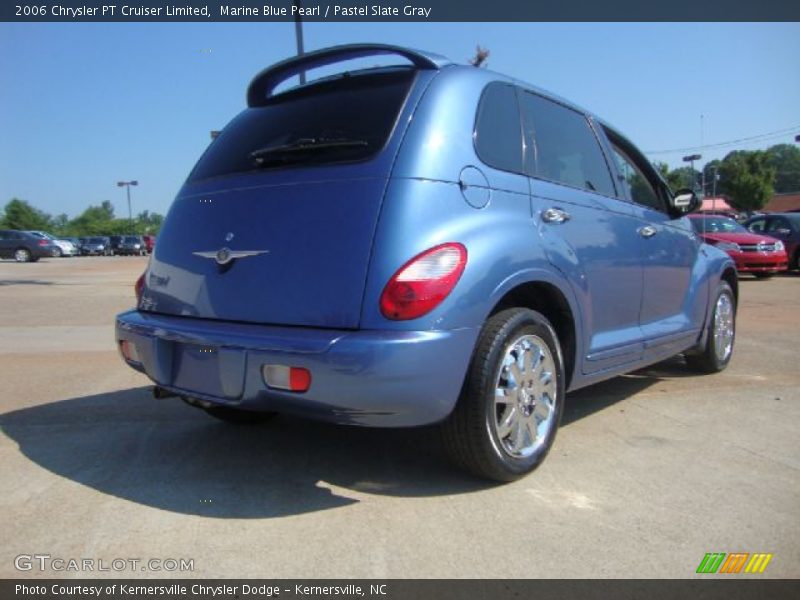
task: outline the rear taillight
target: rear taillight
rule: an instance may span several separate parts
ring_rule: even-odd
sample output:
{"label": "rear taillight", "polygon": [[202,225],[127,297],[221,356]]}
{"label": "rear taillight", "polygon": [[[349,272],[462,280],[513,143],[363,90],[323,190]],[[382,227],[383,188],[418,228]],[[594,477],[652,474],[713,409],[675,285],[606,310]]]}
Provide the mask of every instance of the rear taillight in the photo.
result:
{"label": "rear taillight", "polygon": [[145,283],[145,273],[143,273],[136,281],[134,288],[136,297],[137,305],[140,303],[141,298]]}
{"label": "rear taillight", "polygon": [[417,318],[428,313],[441,303],[453,289],[463,273],[467,260],[467,250],[461,243],[447,243],[432,248],[416,256],[399,269],[386,285],[380,299],[380,310],[387,319],[396,320],[405,320]]}
{"label": "rear taillight", "polygon": [[38,242],[38,245],[41,246],[47,246],[51,243],[49,241],[44,239],[40,239]]}

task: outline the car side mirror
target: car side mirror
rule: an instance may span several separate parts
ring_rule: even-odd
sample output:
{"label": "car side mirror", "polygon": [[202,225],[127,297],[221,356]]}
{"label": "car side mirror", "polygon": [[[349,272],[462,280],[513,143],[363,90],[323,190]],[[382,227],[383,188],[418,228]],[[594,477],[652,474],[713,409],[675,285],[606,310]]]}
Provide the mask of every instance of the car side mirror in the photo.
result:
{"label": "car side mirror", "polygon": [[701,202],[694,191],[688,188],[680,188],[673,196],[670,201],[671,208],[675,213],[682,214],[687,214],[695,211],[699,209],[701,205]]}

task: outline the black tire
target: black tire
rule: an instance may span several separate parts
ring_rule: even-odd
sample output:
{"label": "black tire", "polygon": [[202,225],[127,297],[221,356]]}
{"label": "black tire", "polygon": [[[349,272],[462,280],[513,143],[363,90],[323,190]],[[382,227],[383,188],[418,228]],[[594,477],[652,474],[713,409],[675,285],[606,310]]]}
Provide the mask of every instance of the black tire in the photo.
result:
{"label": "black tire", "polygon": [[[533,471],[544,459],[553,443],[561,417],[565,391],[565,380],[562,356],[557,336],[550,322],[540,313],[525,308],[513,308],[497,313],[486,322],[479,337],[459,400],[454,410],[441,427],[445,450],[457,465],[480,477],[502,482],[514,481]],[[542,419],[544,432],[534,440],[529,429],[527,438],[532,446],[521,449],[526,453],[514,452],[515,439],[526,439],[524,431],[510,424],[513,416],[518,415],[514,423],[527,419],[529,423],[538,425],[536,418],[543,406],[548,415]],[[539,351],[535,368],[519,370],[521,360],[525,364],[527,354],[515,350],[526,348],[525,343]],[[515,365],[523,381],[511,387],[514,377],[503,374],[509,372],[509,365]],[[524,395],[527,406],[514,399],[513,389],[525,389]],[[499,389],[508,394],[508,402],[498,403],[494,397]],[[509,427],[509,434],[502,435],[500,427]],[[543,367],[537,376],[538,365]]]}
{"label": "black tire", "polygon": [[765,279],[772,278],[776,273],[772,272],[768,273],[762,272],[758,272],[753,275],[758,279]]}
{"label": "black tire", "polygon": [[60,247],[56,247],[53,251],[52,256],[58,258],[64,257],[63,256],[63,252]]}
{"label": "black tire", "polygon": [[252,425],[268,421],[275,417],[276,413],[272,412],[251,411],[222,406],[215,406],[211,407],[204,407],[203,410],[208,414],[215,418],[231,424],[242,425]]}
{"label": "black tire", "polygon": [[[700,352],[685,355],[687,365],[694,371],[711,374],[719,372],[725,369],[731,359],[735,342],[736,308],[736,300],[730,285],[724,281],[719,282],[714,299],[714,309],[707,327],[705,344]],[[717,313],[721,310],[727,314],[727,309],[723,308],[720,303],[723,296],[727,298],[726,302],[730,302],[730,318],[731,332],[730,347],[722,350],[718,348],[716,332],[720,328],[728,318]]]}

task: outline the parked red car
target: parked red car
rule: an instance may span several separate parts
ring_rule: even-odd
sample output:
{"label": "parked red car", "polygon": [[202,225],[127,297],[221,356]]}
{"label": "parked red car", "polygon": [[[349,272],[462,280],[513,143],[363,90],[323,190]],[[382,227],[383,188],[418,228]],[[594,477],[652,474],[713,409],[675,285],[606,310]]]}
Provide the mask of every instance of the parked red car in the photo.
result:
{"label": "parked red car", "polygon": [[154,248],[156,236],[152,235],[143,235],[142,237],[144,241],[147,253],[151,254]]}
{"label": "parked red car", "polygon": [[728,217],[699,215],[689,215],[692,226],[705,242],[727,252],[733,259],[739,272],[751,273],[760,278],[769,277],[780,271],[785,271],[788,266],[788,259],[784,245],[780,240],[761,234],[752,233],[732,219]]}

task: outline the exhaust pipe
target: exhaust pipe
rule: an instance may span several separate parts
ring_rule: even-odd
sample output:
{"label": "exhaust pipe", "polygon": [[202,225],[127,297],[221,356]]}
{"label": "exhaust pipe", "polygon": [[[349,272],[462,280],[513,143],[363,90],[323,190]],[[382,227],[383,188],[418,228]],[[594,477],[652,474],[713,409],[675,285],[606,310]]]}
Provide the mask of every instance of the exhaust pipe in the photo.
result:
{"label": "exhaust pipe", "polygon": [[152,394],[155,399],[163,399],[175,397],[179,395],[158,386],[154,386],[152,389]]}

